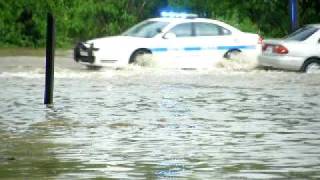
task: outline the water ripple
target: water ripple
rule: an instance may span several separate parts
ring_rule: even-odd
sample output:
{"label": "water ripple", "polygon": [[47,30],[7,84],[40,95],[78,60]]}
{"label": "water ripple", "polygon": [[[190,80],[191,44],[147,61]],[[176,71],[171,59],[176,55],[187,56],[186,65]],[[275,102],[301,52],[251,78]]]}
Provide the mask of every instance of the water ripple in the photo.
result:
{"label": "water ripple", "polygon": [[[87,70],[58,67],[55,87],[54,106],[49,108],[42,105],[44,79],[42,72],[28,67],[18,71],[12,67],[8,71],[0,73],[0,86],[4,89],[0,95],[0,137],[1,141],[0,156],[0,177],[7,178],[18,177],[7,174],[15,174],[32,178],[52,177],[60,179],[98,178],[103,177],[121,179],[162,179],[179,178],[202,179],[297,179],[301,178],[316,179],[320,177],[320,158],[318,148],[320,144],[320,120],[317,113],[320,109],[320,94],[317,88],[320,83],[320,77],[289,72],[272,72],[255,70],[249,71],[210,71],[186,71],[131,67],[123,70],[105,70],[91,73]],[[30,158],[26,149],[32,149],[39,158]],[[44,171],[46,165],[51,171]]]}

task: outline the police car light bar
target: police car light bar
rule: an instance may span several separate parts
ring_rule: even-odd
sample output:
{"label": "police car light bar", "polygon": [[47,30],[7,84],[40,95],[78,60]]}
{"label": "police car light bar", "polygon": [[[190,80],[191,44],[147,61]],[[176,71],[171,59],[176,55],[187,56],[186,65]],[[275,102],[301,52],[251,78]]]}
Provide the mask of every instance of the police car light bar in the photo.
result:
{"label": "police car light bar", "polygon": [[196,14],[185,13],[177,12],[170,12],[164,11],[160,13],[161,17],[172,18],[196,18],[199,16]]}

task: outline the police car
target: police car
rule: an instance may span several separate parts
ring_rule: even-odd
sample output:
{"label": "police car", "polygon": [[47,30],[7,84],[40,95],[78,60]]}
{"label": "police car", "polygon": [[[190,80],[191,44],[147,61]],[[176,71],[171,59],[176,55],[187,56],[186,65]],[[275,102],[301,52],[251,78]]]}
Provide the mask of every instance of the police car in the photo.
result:
{"label": "police car", "polygon": [[192,68],[202,66],[206,67],[216,63],[224,58],[231,59],[235,54],[244,53],[257,57],[261,50],[262,39],[259,35],[250,33],[243,32],[221,21],[204,18],[199,18],[194,14],[189,14],[169,12],[162,12],[161,17],[146,20],[134,26],[119,36],[114,36],[95,39],[84,42],[78,43],[74,49],[74,58],[76,62],[86,65],[90,68],[105,67],[122,67],[131,64],[138,63],[140,57],[147,55],[152,55],[152,59],[156,59],[160,62],[175,64],[183,68]]}

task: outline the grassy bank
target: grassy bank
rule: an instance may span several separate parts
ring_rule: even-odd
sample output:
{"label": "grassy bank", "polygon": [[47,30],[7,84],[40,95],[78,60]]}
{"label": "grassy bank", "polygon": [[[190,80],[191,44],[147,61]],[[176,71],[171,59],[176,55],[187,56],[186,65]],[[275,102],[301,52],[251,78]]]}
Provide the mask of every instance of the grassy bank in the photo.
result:
{"label": "grassy bank", "polygon": [[[9,56],[38,56],[38,57],[47,55],[46,54],[46,49],[44,48],[34,48],[16,47],[10,47],[6,48],[0,48],[0,57]],[[56,53],[55,51],[56,56],[63,56],[70,55],[72,50],[71,48],[67,49],[56,49]]]}

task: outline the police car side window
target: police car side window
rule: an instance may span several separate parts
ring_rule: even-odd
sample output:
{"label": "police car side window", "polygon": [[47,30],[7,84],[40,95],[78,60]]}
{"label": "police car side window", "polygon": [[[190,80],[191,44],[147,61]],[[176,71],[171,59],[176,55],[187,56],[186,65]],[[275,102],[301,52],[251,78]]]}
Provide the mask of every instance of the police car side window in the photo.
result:
{"label": "police car side window", "polygon": [[192,23],[185,23],[177,25],[170,30],[170,32],[174,33],[176,36],[177,37],[188,37],[192,36]]}
{"label": "police car side window", "polygon": [[232,34],[231,31],[222,27],[221,28],[222,35],[231,35]]}
{"label": "police car side window", "polygon": [[196,36],[215,36],[226,35],[230,35],[231,33],[232,32],[222,27],[215,24],[209,23],[195,23]]}

